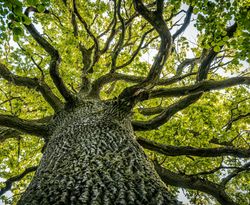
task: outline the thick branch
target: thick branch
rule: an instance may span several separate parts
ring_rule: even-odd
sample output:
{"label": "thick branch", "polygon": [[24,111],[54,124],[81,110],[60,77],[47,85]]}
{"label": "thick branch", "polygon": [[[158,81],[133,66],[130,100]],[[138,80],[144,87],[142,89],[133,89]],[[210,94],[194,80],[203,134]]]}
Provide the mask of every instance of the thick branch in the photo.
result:
{"label": "thick branch", "polygon": [[250,77],[235,77],[224,80],[218,81],[210,80],[199,82],[194,85],[189,86],[172,88],[166,89],[164,88],[156,90],[149,92],[149,98],[169,97],[173,97],[182,96],[190,94],[193,94],[201,92],[207,92],[213,90],[218,90],[238,85],[250,85]]}
{"label": "thick branch", "polygon": [[5,187],[0,190],[0,196],[1,196],[8,191],[11,190],[12,184],[17,181],[19,181],[23,178],[28,174],[32,172],[36,171],[37,167],[38,166],[34,166],[32,167],[26,168],[24,172],[16,176],[10,178],[6,181],[3,183],[5,183]]}
{"label": "thick branch", "polygon": [[37,122],[36,122],[33,120],[24,120],[10,115],[6,115],[0,114],[0,126],[4,126],[6,127],[13,128],[22,132],[25,133],[38,136],[45,138],[49,135],[47,126],[41,123]]}
{"label": "thick branch", "polygon": [[[44,38],[42,36],[37,30],[32,23],[28,25],[25,25],[25,26],[31,35],[42,48],[51,56],[50,67],[49,66],[50,75],[54,83],[61,94],[65,99],[67,102],[72,103],[76,100],[75,99],[74,97],[69,90],[68,90],[59,74],[58,67],[60,63],[61,59],[60,60],[59,52]],[[37,12],[37,9],[33,8],[34,7],[30,7],[26,9],[25,13],[28,17],[30,12]]]}
{"label": "thick branch", "polygon": [[36,78],[23,77],[12,74],[4,64],[0,63],[0,76],[2,77],[11,83],[12,83],[18,86],[23,86],[37,90],[42,94],[44,98],[51,106],[55,111],[59,111],[60,110],[63,108],[63,104],[60,100],[52,91],[48,85],[44,82]]}
{"label": "thick branch", "polygon": [[[161,40],[159,51],[152,66],[148,75],[146,79],[146,81],[151,82],[158,80],[159,76],[164,65],[171,51],[172,43],[172,38],[168,28],[167,27],[166,23],[163,18],[161,13],[150,12],[143,4],[141,0],[134,0],[134,5],[137,12],[141,15],[155,28],[159,35]],[[161,8],[163,4],[160,3]],[[158,1],[158,3],[161,2],[162,1]]]}
{"label": "thick branch", "polygon": [[196,190],[209,194],[213,196],[217,199],[217,201],[223,205],[235,205],[238,203],[236,203],[228,196],[223,188],[219,185],[208,180],[203,179],[196,176],[189,176],[175,173],[167,169],[162,167],[156,162],[154,164],[157,172],[161,178],[164,183],[174,186],[179,187]]}
{"label": "thick branch", "polygon": [[17,130],[5,127],[1,127],[0,125],[0,143],[3,142],[7,139],[12,138],[16,138],[21,137],[19,136],[23,133],[19,131],[17,131]]}
{"label": "thick branch", "polygon": [[118,0],[117,9],[117,15],[119,20],[121,24],[121,33],[119,37],[119,39],[117,43],[114,48],[113,52],[112,53],[111,72],[113,72],[117,69],[116,66],[116,62],[117,58],[123,47],[125,36],[126,29],[125,22],[121,14],[121,0]]}
{"label": "thick branch", "polygon": [[[199,71],[197,77],[197,81],[201,81],[207,78],[208,73],[210,68],[210,66],[215,57],[218,53],[219,52],[215,52],[213,48],[211,48],[207,56],[203,59],[199,68]],[[227,35],[227,36],[231,38],[235,32],[237,28],[237,24],[235,22],[234,24],[226,29]],[[221,48],[223,47],[222,45]]]}
{"label": "thick branch", "polygon": [[151,130],[155,129],[164,124],[175,114],[181,110],[187,107],[195,102],[201,97],[202,93],[196,93],[198,94],[191,95],[186,97],[171,105],[167,108],[159,115],[152,119],[147,121],[133,121],[132,123],[134,130],[139,131],[147,130]]}
{"label": "thick branch", "polygon": [[137,138],[138,143],[143,147],[152,151],[155,151],[161,154],[163,154],[167,156],[179,156],[186,155],[204,157],[210,157],[229,156],[234,156],[240,158],[249,158],[250,156],[250,149],[242,149],[229,147],[213,148],[197,148],[189,146],[174,146],[162,144],[154,141],[139,137],[140,138]]}
{"label": "thick branch", "polygon": [[161,72],[166,61],[171,52],[172,44],[172,38],[168,28],[165,21],[164,20],[162,15],[156,12],[152,12],[147,9],[143,4],[141,0],[134,0],[134,6],[136,11],[151,24],[158,33],[160,37],[160,47],[158,53],[155,58],[153,65],[152,65],[148,74],[145,80],[141,83],[127,88],[119,95],[118,99],[120,100],[124,100],[128,101],[128,105],[132,107],[133,107],[136,102],[137,98],[136,96],[140,95],[143,91],[144,90],[152,88],[158,80],[160,76]]}
{"label": "thick branch", "polygon": [[99,93],[103,86],[106,84],[114,81],[123,80],[127,82],[136,83],[142,82],[144,79],[144,77],[135,76],[131,75],[127,75],[119,73],[109,73],[107,74],[102,76],[96,80],[92,83],[92,88],[89,94],[89,96],[94,97],[98,97],[99,95]]}
{"label": "thick branch", "polygon": [[[107,74],[102,76],[96,80],[92,83],[92,88],[89,94],[89,96],[91,96],[98,97],[100,91],[105,84],[110,83],[114,81],[122,80],[127,82],[136,83],[142,83],[145,79],[145,77],[139,76],[128,75],[119,73],[109,73]],[[180,76],[175,76],[171,78],[165,79],[160,79],[157,83],[157,85],[169,85],[177,82],[185,78],[197,74],[195,73],[190,73]]]}

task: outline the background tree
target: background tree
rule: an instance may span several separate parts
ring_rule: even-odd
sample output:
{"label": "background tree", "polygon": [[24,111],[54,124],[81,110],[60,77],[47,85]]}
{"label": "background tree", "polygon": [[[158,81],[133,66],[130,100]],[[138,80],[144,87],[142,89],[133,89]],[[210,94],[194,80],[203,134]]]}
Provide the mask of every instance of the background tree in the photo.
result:
{"label": "background tree", "polygon": [[[249,113],[249,62],[250,18],[249,1],[244,0],[230,1],[214,0],[157,1],[87,0],[40,1],[36,0],[0,0],[0,38],[1,43],[0,72],[1,96],[0,132],[1,200],[8,205],[18,201],[30,182],[36,169],[43,170],[43,163],[39,164],[42,155],[47,156],[57,150],[57,146],[69,150],[63,143],[52,147],[52,139],[61,134],[56,130],[61,119],[67,119],[68,113],[80,107],[85,108],[78,120],[83,119],[80,124],[86,119],[87,127],[91,127],[90,115],[107,117],[106,110],[111,120],[118,120],[123,129],[129,130],[123,121],[131,111],[132,126],[138,143],[144,148],[149,159],[153,162],[155,169],[162,181],[166,183],[168,191],[177,196],[181,188],[192,204],[250,204],[249,169],[250,164]],[[149,162],[143,158],[141,149],[131,140],[123,149],[128,148],[127,157],[128,164],[119,170],[127,170],[130,164],[133,169],[143,166],[148,174],[153,170]],[[125,155],[110,155],[109,158],[94,158],[91,166],[98,162],[102,164],[105,160],[118,170],[117,166],[124,162]],[[142,191],[139,195],[145,195],[143,191],[151,188],[157,190],[159,182],[150,184],[156,176],[152,171],[152,177],[144,176],[147,183],[138,183]],[[98,196],[90,185],[91,193],[87,200],[98,203]],[[166,199],[160,184],[158,199],[157,205]],[[123,198],[133,200],[138,195],[117,196],[121,204]],[[90,135],[93,150],[97,149],[97,145]],[[64,126],[72,123],[73,114]],[[8,190],[12,190],[12,196],[4,195]],[[139,157],[145,164],[137,165]],[[37,171],[37,179],[41,175],[41,171]],[[113,141],[120,140],[117,134]],[[135,146],[135,152],[128,149]],[[72,200],[66,193],[66,200]],[[84,151],[91,149],[85,145]],[[120,139],[127,138],[125,133]],[[53,158],[53,164],[58,159]]]}

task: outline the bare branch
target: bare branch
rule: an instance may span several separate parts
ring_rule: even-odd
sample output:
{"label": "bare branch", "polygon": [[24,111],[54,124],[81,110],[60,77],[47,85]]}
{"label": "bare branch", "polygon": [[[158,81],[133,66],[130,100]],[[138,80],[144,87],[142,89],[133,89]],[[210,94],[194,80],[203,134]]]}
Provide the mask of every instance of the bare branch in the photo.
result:
{"label": "bare branch", "polygon": [[102,76],[96,80],[92,83],[92,88],[89,94],[89,96],[94,97],[98,97],[100,91],[103,86],[104,85],[111,82],[121,80],[123,80],[127,82],[135,83],[142,82],[144,79],[144,77],[135,76],[131,75],[127,75],[119,73],[109,73],[107,74]]}
{"label": "bare branch", "polygon": [[249,158],[250,156],[250,149],[245,149],[229,147],[211,148],[197,148],[189,146],[174,146],[162,144],[154,141],[139,137],[138,139],[137,137],[137,142],[143,147],[150,150],[155,151],[161,154],[163,154],[167,156],[181,156],[186,155],[202,157],[210,157],[229,156],[234,156],[240,158]]}
{"label": "bare branch", "polygon": [[180,76],[182,73],[185,67],[189,66],[190,65],[194,64],[200,60],[199,58],[192,58],[190,59],[186,59],[179,64],[176,71],[176,76]]}
{"label": "bare branch", "polygon": [[35,166],[27,168],[26,167],[25,171],[18,175],[10,178],[6,181],[3,183],[5,183],[5,187],[0,190],[0,196],[1,196],[8,191],[12,189],[11,188],[14,182],[20,181],[23,178],[28,174],[32,172],[37,171],[35,170],[39,167],[38,166]]}
{"label": "bare branch", "polygon": [[166,108],[165,108],[161,106],[157,106],[157,107],[141,108],[138,109],[141,114],[145,116],[148,116],[162,113]]}
{"label": "bare branch", "polygon": [[161,41],[159,51],[152,66],[148,75],[146,79],[146,81],[151,82],[156,80],[157,81],[161,72],[162,69],[171,51],[172,45],[172,38],[168,28],[167,27],[166,23],[163,18],[161,13],[154,13],[149,11],[143,4],[141,0],[134,0],[134,5],[137,12],[141,15],[155,28],[159,35],[161,39]]}
{"label": "bare branch", "polygon": [[63,108],[63,104],[58,97],[54,94],[50,88],[45,82],[40,80],[36,78],[23,77],[12,74],[4,64],[0,63],[0,76],[2,77],[11,83],[12,83],[18,86],[23,86],[37,90],[42,94],[44,98],[51,106],[56,112],[62,109]]}
{"label": "bare branch", "polygon": [[231,129],[233,123],[244,118],[246,118],[250,116],[250,113],[245,113],[247,114],[242,114],[236,117],[229,120],[229,122],[223,127],[226,127],[225,131],[226,129],[226,131],[230,129]]}

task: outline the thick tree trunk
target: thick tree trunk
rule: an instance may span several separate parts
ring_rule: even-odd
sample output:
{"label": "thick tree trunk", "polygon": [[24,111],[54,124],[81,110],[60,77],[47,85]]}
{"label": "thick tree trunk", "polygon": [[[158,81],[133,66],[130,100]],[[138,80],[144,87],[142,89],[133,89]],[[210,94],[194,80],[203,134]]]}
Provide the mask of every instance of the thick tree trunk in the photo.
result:
{"label": "thick tree trunk", "polygon": [[22,197],[18,204],[19,205],[27,204],[32,205],[43,204],[41,205],[64,204],[98,204],[102,205],[111,204],[152,204],[156,205],[165,204],[177,204],[179,203],[171,198],[164,185],[160,180],[141,148],[134,139],[133,133],[127,113],[111,103],[106,103],[94,101],[84,102],[82,106],[70,111],[60,113],[54,120],[53,127],[54,131],[48,143],[39,167],[33,180]]}

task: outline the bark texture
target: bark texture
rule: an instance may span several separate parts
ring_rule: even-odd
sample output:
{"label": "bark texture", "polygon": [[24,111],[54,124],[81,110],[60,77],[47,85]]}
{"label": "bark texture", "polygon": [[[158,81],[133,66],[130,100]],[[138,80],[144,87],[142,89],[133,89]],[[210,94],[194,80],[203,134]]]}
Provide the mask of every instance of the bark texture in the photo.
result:
{"label": "bark texture", "polygon": [[112,102],[86,101],[80,106],[70,110],[59,113],[54,119],[51,127],[54,131],[49,140],[42,159],[34,178],[19,202],[18,205],[28,204],[31,205],[43,204],[41,205],[62,204],[98,204],[102,205],[111,204],[129,204],[133,205],[138,204],[150,204],[154,205],[167,204],[179,204],[176,200],[171,197],[162,181],[161,181],[139,145],[135,140],[129,117],[129,113],[122,109],[122,107]]}

